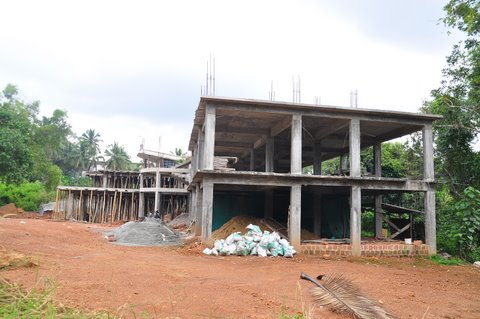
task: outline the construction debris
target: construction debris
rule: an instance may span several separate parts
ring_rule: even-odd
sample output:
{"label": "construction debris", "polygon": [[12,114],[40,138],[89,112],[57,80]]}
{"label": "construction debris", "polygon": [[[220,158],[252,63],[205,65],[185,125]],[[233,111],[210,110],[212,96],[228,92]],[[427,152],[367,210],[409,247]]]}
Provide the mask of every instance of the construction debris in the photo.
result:
{"label": "construction debris", "polygon": [[296,252],[295,250],[286,239],[282,239],[277,232],[262,231],[259,226],[251,224],[246,227],[249,230],[242,236],[240,232],[234,232],[225,239],[216,240],[212,249],[206,248],[202,253],[209,255],[237,255],[242,256],[253,255],[257,255],[261,257],[271,256],[275,257],[280,256],[291,258]]}
{"label": "construction debris", "polygon": [[170,245],[176,245],[182,243],[182,237],[177,233],[164,224],[159,218],[146,217],[144,221],[136,222],[134,221],[128,222],[117,228],[105,234],[106,239],[117,244],[131,246],[147,246]]}

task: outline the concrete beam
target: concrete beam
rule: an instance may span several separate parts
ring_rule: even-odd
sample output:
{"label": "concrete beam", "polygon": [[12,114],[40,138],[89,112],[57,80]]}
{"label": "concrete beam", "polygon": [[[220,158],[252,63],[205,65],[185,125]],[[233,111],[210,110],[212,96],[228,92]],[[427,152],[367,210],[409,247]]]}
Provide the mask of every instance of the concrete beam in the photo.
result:
{"label": "concrete beam", "polygon": [[302,116],[299,114],[295,114],[292,116],[291,127],[291,166],[290,170],[292,174],[302,174]]}
{"label": "concrete beam", "polygon": [[328,125],[321,128],[315,132],[315,138],[316,140],[320,140],[327,136],[336,132],[346,127],[348,127],[349,123],[348,121],[342,120],[332,120]]}
{"label": "concrete beam", "polygon": [[351,187],[350,206],[350,235],[352,250],[352,257],[361,257],[361,188],[357,186]]}
{"label": "concrete beam", "polygon": [[288,228],[288,232],[289,240],[291,244],[297,251],[301,251],[301,184],[291,186],[290,197],[289,222]]}
{"label": "concrete beam", "polygon": [[350,168],[350,177],[361,177],[360,152],[360,121],[357,119],[350,120],[349,134]]}

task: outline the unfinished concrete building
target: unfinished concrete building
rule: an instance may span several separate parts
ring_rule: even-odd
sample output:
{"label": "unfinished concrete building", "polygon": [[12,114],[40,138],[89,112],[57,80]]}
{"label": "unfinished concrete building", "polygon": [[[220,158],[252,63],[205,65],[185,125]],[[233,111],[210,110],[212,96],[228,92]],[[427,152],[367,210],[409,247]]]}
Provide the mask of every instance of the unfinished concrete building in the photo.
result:
{"label": "unfinished concrete building", "polygon": [[[367,195],[374,198],[376,237],[382,238],[382,194],[396,192],[424,193],[425,239],[429,253],[436,252],[435,205],[432,124],[440,116],[399,112],[254,100],[211,97],[201,97],[195,116],[189,147],[192,154],[191,174],[192,214],[196,220],[196,233],[208,239],[213,231],[234,215],[244,214],[260,217],[270,217],[287,225],[288,239],[298,251],[302,251],[301,229],[305,228],[324,238],[348,238],[347,253],[354,256],[365,255],[365,247],[361,240],[361,217],[362,199]],[[423,134],[423,178],[416,180],[382,177],[381,166],[381,146],[384,142],[419,131]],[[348,159],[348,165],[341,175],[322,175],[322,162],[339,156]],[[366,175],[361,169],[360,152],[365,147],[374,147],[374,172]],[[233,158],[229,170],[215,169],[216,157]],[[313,164],[313,174],[304,173],[304,168]]]}
{"label": "unfinished concrete building", "polygon": [[91,180],[91,187],[67,186],[58,186],[54,216],[58,219],[72,219],[96,223],[109,223],[119,221],[127,221],[140,219],[149,214],[159,213],[163,215],[168,215],[172,218],[188,210],[188,193],[187,188],[189,181],[189,170],[175,167],[176,163],[180,158],[174,155],[153,151],[145,150],[142,146],[137,156],[141,158],[143,162],[139,171],[100,170],[85,173]]}

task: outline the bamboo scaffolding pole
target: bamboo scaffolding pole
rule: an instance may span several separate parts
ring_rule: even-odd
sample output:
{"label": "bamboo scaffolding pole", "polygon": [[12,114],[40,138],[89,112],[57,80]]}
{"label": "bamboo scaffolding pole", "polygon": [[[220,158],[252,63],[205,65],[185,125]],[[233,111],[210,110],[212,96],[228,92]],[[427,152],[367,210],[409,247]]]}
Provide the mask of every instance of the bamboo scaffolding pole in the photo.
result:
{"label": "bamboo scaffolding pole", "polygon": [[105,216],[105,212],[106,196],[106,191],[104,191],[103,200],[103,205],[101,213],[101,219],[102,223],[105,223],[104,218],[105,218],[104,214]]}
{"label": "bamboo scaffolding pole", "polygon": [[117,192],[115,189],[114,195],[112,207],[111,214],[111,223],[115,222],[114,221],[114,216],[116,208],[116,202]]}
{"label": "bamboo scaffolding pole", "polygon": [[133,215],[134,217],[134,202],[135,196],[134,198],[135,193],[133,192],[132,191],[131,202],[131,207],[129,216],[129,220],[134,220]]}
{"label": "bamboo scaffolding pole", "polygon": [[123,219],[122,216],[122,201],[123,193],[121,190],[120,194],[119,203],[119,207],[118,220],[122,220]]}
{"label": "bamboo scaffolding pole", "polygon": [[89,199],[88,211],[89,217],[88,220],[91,224],[92,222],[92,202],[93,192],[91,189]]}

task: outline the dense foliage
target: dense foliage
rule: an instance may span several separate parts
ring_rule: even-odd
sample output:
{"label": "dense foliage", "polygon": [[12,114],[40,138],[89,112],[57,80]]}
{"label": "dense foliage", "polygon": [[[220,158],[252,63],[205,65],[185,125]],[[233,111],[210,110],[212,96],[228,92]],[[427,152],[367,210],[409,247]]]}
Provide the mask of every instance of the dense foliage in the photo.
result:
{"label": "dense foliage", "polygon": [[437,163],[436,171],[439,178],[444,184],[437,192],[438,248],[471,260],[480,258],[479,248],[480,232],[480,192],[480,154],[478,150],[480,125],[480,0],[450,0],[444,8],[446,15],[443,21],[446,26],[461,31],[465,36],[465,40],[455,45],[443,71],[443,80],[440,88],[432,91],[433,100],[425,104],[423,111],[442,115],[443,119],[434,123],[434,128]]}
{"label": "dense foliage", "polygon": [[116,142],[105,151],[106,162],[100,150],[101,135],[93,129],[86,130],[78,139],[72,131],[65,111],[57,109],[53,111],[52,116],[39,118],[39,101],[28,103],[19,98],[19,93],[16,86],[8,84],[0,95],[0,205],[11,202],[27,210],[37,210],[39,204],[53,199],[55,189],[61,183],[69,185],[80,185],[87,186],[89,182],[82,178],[82,171],[95,170],[99,167],[118,169],[132,169],[132,164],[129,157],[124,148]]}

